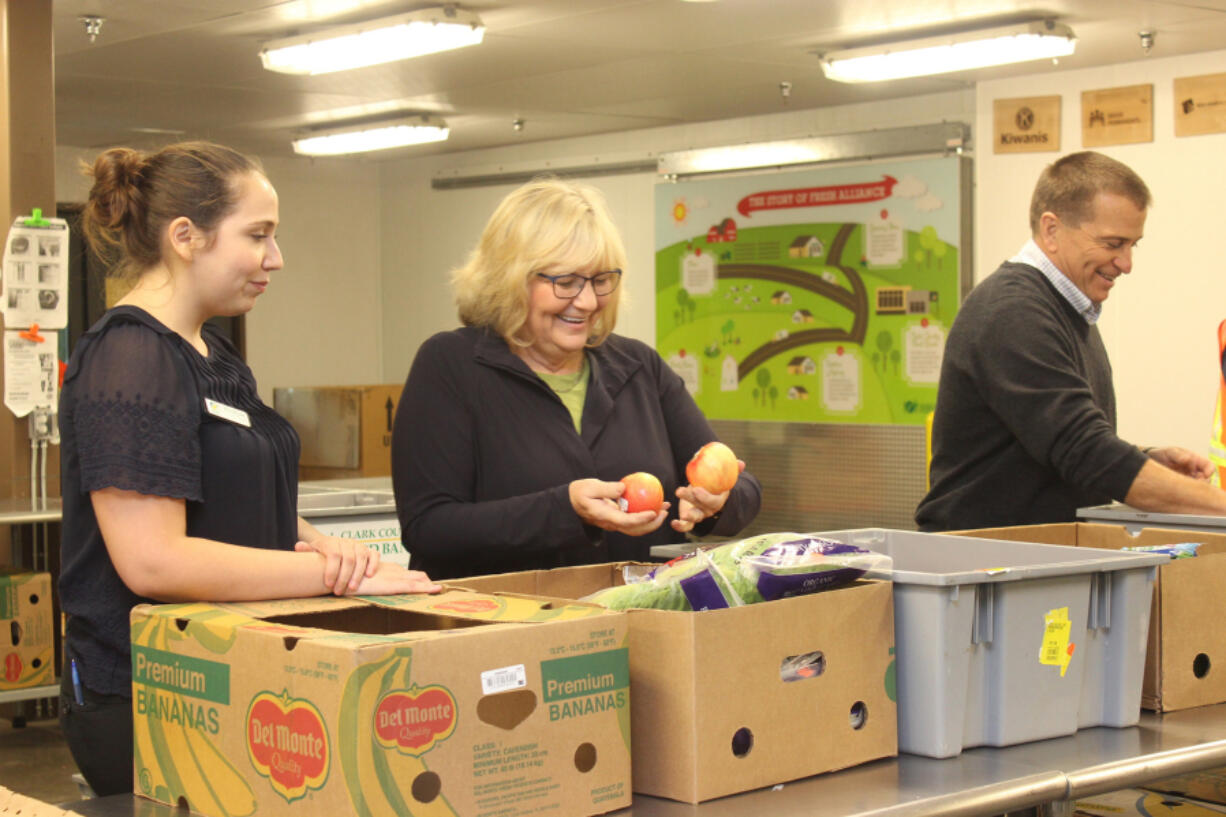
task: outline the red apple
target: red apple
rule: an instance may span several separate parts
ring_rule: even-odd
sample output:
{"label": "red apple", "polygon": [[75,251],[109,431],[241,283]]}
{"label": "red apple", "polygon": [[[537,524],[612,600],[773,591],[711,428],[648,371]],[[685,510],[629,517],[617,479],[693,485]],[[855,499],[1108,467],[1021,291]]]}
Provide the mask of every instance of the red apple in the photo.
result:
{"label": "red apple", "polygon": [[659,511],[662,507],[664,499],[663,489],[660,482],[654,475],[644,472],[636,472],[626,476],[621,480],[624,490],[619,502],[620,509],[627,513],[636,513],[642,511]]}
{"label": "red apple", "polygon": [[719,494],[729,490],[736,484],[739,473],[738,461],[733,451],[727,445],[714,440],[700,448],[694,455],[686,467],[686,476],[691,486],[701,487],[713,494]]}

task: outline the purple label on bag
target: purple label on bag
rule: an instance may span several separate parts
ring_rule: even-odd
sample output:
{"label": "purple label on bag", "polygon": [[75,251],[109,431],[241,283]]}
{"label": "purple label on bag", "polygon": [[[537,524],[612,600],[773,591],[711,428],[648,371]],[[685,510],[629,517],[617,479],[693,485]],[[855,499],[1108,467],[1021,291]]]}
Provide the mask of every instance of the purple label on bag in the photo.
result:
{"label": "purple label on bag", "polygon": [[697,611],[715,609],[723,609],[729,607],[728,602],[715,579],[708,570],[703,570],[693,575],[680,580],[681,589],[689,602],[693,610]]}
{"label": "purple label on bag", "polygon": [[838,568],[818,569],[814,572],[783,574],[774,574],[764,571],[759,574],[756,585],[764,600],[773,600],[817,592],[832,586],[850,583],[861,577],[866,572],[860,568]]}
{"label": "purple label on bag", "polygon": [[[864,575],[865,569],[846,567],[826,567],[814,566],[813,570],[788,573],[771,573],[771,568],[763,566],[755,584],[765,601],[817,592],[830,587],[850,583]],[[778,565],[778,569],[785,569],[807,554],[817,553],[826,556],[869,553],[862,548],[833,541],[813,538],[807,538],[780,543],[764,550],[759,557],[765,563]]]}

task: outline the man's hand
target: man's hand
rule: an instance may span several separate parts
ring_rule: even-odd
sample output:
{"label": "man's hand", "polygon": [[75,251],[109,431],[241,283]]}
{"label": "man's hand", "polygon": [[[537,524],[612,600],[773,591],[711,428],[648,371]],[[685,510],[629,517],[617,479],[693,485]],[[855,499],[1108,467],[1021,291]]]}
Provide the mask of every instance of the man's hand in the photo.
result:
{"label": "man's hand", "polygon": [[1177,472],[1196,479],[1207,480],[1212,476],[1214,469],[1210,461],[1204,456],[1177,446],[1149,448],[1145,453],[1156,462]]}

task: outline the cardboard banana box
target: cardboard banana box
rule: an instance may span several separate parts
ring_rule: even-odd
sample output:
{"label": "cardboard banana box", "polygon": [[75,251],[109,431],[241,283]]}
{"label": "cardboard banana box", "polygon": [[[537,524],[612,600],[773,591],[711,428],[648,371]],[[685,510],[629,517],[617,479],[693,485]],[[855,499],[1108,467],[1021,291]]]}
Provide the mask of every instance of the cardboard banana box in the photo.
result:
{"label": "cardboard banana box", "polygon": [[54,675],[51,580],[48,573],[15,572],[7,568],[0,568],[0,629],[3,647],[0,651],[0,691],[44,685],[54,683]]}
{"label": "cardboard banana box", "polygon": [[592,815],[630,804],[629,681],[626,616],[599,608],[449,588],[442,595],[309,599],[235,605],[191,604],[138,606],[131,616],[136,793],[210,817],[305,815],[516,817],[529,814]]}

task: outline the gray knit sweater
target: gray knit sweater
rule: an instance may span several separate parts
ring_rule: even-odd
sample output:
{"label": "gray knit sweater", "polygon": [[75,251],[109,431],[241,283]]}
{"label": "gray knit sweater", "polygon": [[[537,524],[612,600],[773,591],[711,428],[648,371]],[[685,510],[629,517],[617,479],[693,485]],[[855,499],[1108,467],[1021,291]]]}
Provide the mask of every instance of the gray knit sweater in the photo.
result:
{"label": "gray knit sweater", "polygon": [[918,506],[915,519],[921,530],[947,530],[1008,525],[1075,521],[1077,508],[1124,498],[1145,460],[1144,454],[1116,435],[1115,402],[1110,364],[1098,330],[1086,322],[1035,267],[1008,261],[973,290],[962,306],[949,333],[943,359],[933,431],[933,459],[930,471],[931,489]]}

